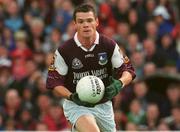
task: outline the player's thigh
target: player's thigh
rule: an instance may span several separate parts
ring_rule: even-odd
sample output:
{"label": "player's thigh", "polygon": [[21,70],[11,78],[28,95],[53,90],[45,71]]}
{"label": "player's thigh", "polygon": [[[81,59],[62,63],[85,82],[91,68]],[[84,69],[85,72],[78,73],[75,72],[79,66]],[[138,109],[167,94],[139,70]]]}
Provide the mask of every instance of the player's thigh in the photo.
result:
{"label": "player's thigh", "polygon": [[[83,129],[85,127],[81,128],[79,127],[84,126],[85,126],[86,130],[88,130],[87,127],[90,126],[93,128],[96,128],[97,126],[98,125],[94,123],[96,123],[94,118],[93,117],[92,113],[87,107],[79,106],[71,101],[67,100],[65,100],[63,106],[64,110],[64,114],[67,120],[71,122],[72,126],[72,131],[75,131],[76,130],[75,125],[79,128],[79,130]],[[79,123],[77,125],[77,122],[81,122]],[[87,125],[89,126],[86,126]]]}
{"label": "player's thigh", "polygon": [[97,124],[100,129],[101,132],[116,132],[116,126],[114,120],[115,119],[103,117],[96,117]]}
{"label": "player's thigh", "polygon": [[106,104],[98,105],[96,108],[98,112],[94,112],[95,118],[96,116],[96,121],[99,127],[102,132],[114,132],[116,131],[116,127],[114,119],[114,114],[112,104],[113,103],[109,101],[109,102],[104,103]]}
{"label": "player's thigh", "polygon": [[93,115],[83,115],[81,116],[80,116],[76,122],[75,126],[78,131],[79,132],[100,132],[99,128],[96,123],[96,121]]}

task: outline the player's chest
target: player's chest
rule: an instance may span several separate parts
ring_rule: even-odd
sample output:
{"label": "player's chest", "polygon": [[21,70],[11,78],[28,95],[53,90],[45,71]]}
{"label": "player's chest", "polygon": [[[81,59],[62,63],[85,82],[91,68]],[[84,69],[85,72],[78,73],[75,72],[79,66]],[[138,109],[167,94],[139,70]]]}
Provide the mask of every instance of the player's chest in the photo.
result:
{"label": "player's chest", "polygon": [[81,69],[86,67],[87,68],[91,68],[89,69],[96,67],[102,67],[108,64],[109,60],[109,58],[108,60],[109,56],[108,52],[107,52],[103,50],[102,50],[98,52],[79,52],[71,55],[69,59],[69,64],[70,68],[75,69]]}

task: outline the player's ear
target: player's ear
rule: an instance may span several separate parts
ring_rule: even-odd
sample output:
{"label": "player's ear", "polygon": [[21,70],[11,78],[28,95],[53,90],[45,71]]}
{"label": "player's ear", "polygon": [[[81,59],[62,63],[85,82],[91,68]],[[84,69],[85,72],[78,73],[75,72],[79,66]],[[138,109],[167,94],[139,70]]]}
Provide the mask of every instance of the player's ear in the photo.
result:
{"label": "player's ear", "polygon": [[73,20],[73,22],[75,29],[77,29],[77,25],[75,20]]}
{"label": "player's ear", "polygon": [[98,26],[99,25],[99,21],[97,17],[96,19],[96,26]]}
{"label": "player's ear", "polygon": [[76,21],[74,20],[73,19],[73,24],[76,25]]}

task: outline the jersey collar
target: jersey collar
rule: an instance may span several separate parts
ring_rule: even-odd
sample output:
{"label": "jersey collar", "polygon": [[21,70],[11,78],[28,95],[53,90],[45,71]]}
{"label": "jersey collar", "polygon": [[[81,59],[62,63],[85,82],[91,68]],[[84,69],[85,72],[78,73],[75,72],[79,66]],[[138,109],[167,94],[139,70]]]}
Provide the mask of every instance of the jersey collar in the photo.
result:
{"label": "jersey collar", "polygon": [[96,38],[94,42],[94,46],[90,47],[92,48],[88,50],[82,46],[82,45],[78,39],[77,35],[77,31],[74,36],[74,40],[77,46],[82,48],[83,50],[88,51],[92,51],[97,43],[98,45],[99,43],[99,34],[96,30]]}

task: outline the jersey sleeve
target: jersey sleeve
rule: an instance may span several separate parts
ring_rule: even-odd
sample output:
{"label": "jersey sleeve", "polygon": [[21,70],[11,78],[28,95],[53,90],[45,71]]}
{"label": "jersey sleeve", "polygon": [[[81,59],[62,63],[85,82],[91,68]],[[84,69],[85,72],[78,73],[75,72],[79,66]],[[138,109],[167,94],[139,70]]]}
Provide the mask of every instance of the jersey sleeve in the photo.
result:
{"label": "jersey sleeve", "polygon": [[119,49],[119,47],[116,43],[113,53],[111,60],[112,64],[113,69],[114,68],[119,68],[123,63],[123,56]]}
{"label": "jersey sleeve", "polygon": [[132,76],[133,79],[136,77],[135,70],[128,57],[124,55],[123,54],[120,49],[118,45],[116,44],[113,55],[112,56],[112,65],[114,69],[114,76],[117,78],[121,77],[121,76],[124,71],[128,71]]}
{"label": "jersey sleeve", "polygon": [[55,56],[54,59],[55,57],[54,61],[54,65],[56,69],[55,70],[61,75],[66,75],[68,71],[68,67],[67,64],[66,64],[64,59],[61,55],[57,49],[55,52]]}
{"label": "jersey sleeve", "polygon": [[48,69],[48,74],[46,82],[46,88],[48,89],[52,89],[57,86],[62,86],[64,85],[65,75],[66,75],[68,71],[68,67],[63,58],[58,51],[59,50],[56,50],[51,64]]}

